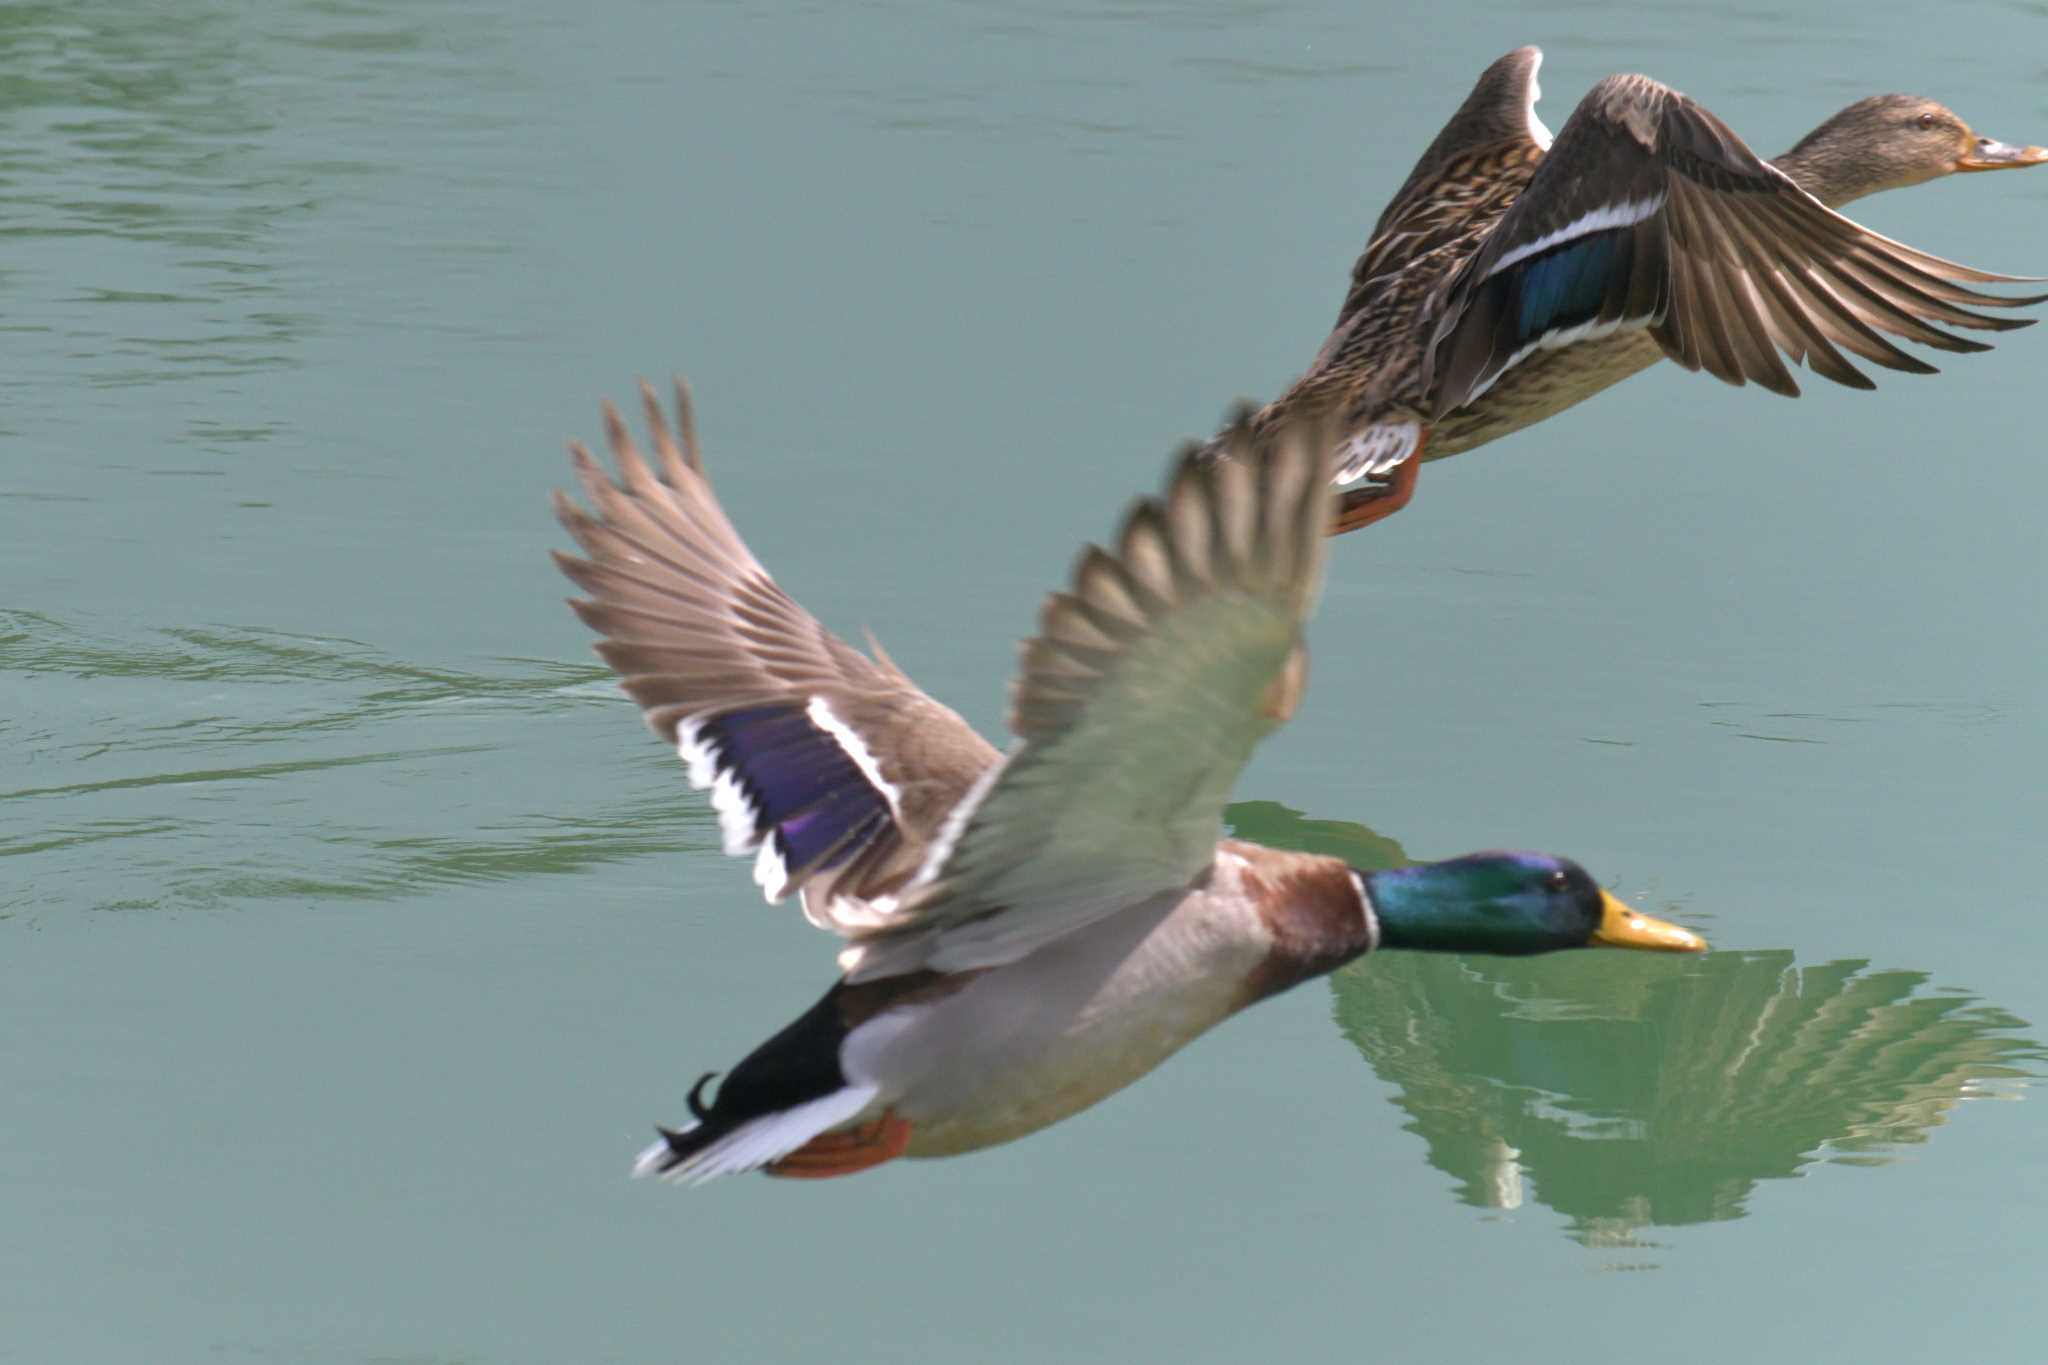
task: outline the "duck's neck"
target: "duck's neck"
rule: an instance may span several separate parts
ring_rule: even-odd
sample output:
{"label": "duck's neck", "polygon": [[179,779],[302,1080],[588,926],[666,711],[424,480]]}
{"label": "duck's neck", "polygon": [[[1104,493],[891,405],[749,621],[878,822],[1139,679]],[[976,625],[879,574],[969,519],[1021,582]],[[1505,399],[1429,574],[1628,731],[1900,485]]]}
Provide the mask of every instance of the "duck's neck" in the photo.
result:
{"label": "duck's neck", "polygon": [[1331,971],[1375,947],[1375,932],[1365,877],[1335,858],[1274,849],[1228,839],[1219,848],[1227,878],[1222,888],[1233,903],[1249,903],[1262,929],[1267,948],[1265,959],[1252,974],[1247,1004]]}
{"label": "duck's neck", "polygon": [[1846,136],[1837,130],[1833,119],[1804,136],[1792,149],[1770,163],[1825,205],[1832,209],[1873,193],[1918,182],[1911,176],[1902,177],[1900,168],[1872,157],[1866,140]]}

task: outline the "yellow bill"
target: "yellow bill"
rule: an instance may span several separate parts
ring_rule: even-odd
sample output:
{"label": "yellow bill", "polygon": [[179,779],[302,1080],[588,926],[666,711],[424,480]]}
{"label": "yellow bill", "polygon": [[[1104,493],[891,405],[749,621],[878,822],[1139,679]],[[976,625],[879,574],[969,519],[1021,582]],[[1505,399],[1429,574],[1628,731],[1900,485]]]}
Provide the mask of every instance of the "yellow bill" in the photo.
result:
{"label": "yellow bill", "polygon": [[1591,944],[1645,950],[1694,952],[1707,950],[1708,945],[1702,937],[1682,927],[1636,911],[1603,889],[1601,922],[1591,938]]}

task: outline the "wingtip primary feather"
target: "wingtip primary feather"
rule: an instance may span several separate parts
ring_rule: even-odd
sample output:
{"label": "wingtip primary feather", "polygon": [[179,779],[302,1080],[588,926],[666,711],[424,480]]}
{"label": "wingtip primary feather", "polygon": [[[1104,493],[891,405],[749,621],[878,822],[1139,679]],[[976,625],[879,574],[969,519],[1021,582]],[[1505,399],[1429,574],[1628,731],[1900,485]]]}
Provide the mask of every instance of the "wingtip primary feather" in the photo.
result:
{"label": "wingtip primary feather", "polygon": [[[654,495],[660,484],[615,404],[605,399],[601,405],[608,443],[627,490],[636,498],[647,498]],[[667,435],[665,424],[649,434],[658,452]]]}
{"label": "wingtip primary feather", "polygon": [[700,475],[704,472],[701,448],[695,415],[692,389],[683,375],[672,375],[672,388],[676,411],[678,432],[684,459],[689,468]]}
{"label": "wingtip primary feather", "polygon": [[682,470],[687,466],[682,451],[670,429],[666,414],[652,385],[644,377],[637,379],[637,387],[642,400],[643,418],[663,474],[671,484],[680,485],[686,481]]}

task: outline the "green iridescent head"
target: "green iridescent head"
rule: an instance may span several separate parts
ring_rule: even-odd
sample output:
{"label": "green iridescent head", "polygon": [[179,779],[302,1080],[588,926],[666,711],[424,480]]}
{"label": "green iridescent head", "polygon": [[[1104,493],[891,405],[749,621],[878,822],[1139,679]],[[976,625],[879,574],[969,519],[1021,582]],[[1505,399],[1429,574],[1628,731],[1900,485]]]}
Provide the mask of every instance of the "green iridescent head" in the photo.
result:
{"label": "green iridescent head", "polygon": [[1445,861],[1361,874],[1380,926],[1380,948],[1524,955],[1593,945],[1669,951],[1702,951],[1707,945],[1701,937],[1678,926],[1636,912],[1601,887],[1574,861],[1532,852],[1484,852]]}

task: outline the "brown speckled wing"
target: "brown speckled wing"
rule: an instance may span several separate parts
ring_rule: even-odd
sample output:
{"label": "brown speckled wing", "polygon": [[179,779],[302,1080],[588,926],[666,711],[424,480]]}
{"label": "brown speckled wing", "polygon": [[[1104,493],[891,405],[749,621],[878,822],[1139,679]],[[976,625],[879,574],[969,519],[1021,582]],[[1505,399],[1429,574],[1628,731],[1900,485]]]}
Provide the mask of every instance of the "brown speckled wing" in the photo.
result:
{"label": "brown speckled wing", "polygon": [[1427,361],[1431,408],[1438,416],[1480,397],[1504,371],[1540,350],[1568,346],[1631,328],[1647,328],[1670,358],[1736,385],[1753,382],[1787,396],[1799,392],[1783,356],[1845,386],[1874,387],[1842,352],[1891,369],[1925,374],[1934,368],[1885,339],[1887,334],[1951,352],[1987,349],[1934,324],[2001,331],[2032,322],[1971,311],[2036,303],[2048,296],[2002,297],[1962,286],[2026,281],[1960,265],[1882,237],[1831,211],[1754,153],[1718,118],[1677,92],[1640,75],[1603,79],[1579,104],[1521,196],[1448,284]]}
{"label": "brown speckled wing", "polygon": [[1353,266],[1350,288],[1333,328],[1340,329],[1375,298],[1389,280],[1448,249],[1451,263],[1461,259],[1522,193],[1551,139],[1535,113],[1542,53],[1535,47],[1521,47],[1497,60],[1481,74],[1466,99],[1428,147],[1382,213],[1361,256]]}
{"label": "brown speckled wing", "polygon": [[650,466],[612,406],[603,409],[620,482],[607,478],[580,443],[570,449],[591,513],[557,493],[556,513],[588,558],[556,554],[561,569],[590,596],[570,605],[603,638],[597,646],[657,734],[678,748],[694,785],[710,793],[727,854],[754,856],[756,879],[771,902],[801,890],[806,916],[822,927],[846,934],[875,920],[875,906],[914,873],[944,819],[998,756],[957,714],[925,695],[882,654],[871,660],[826,629],[776,585],[733,528],[702,471],[687,391],[677,383],[678,429],[672,433],[651,390],[641,386],[656,460]]}

